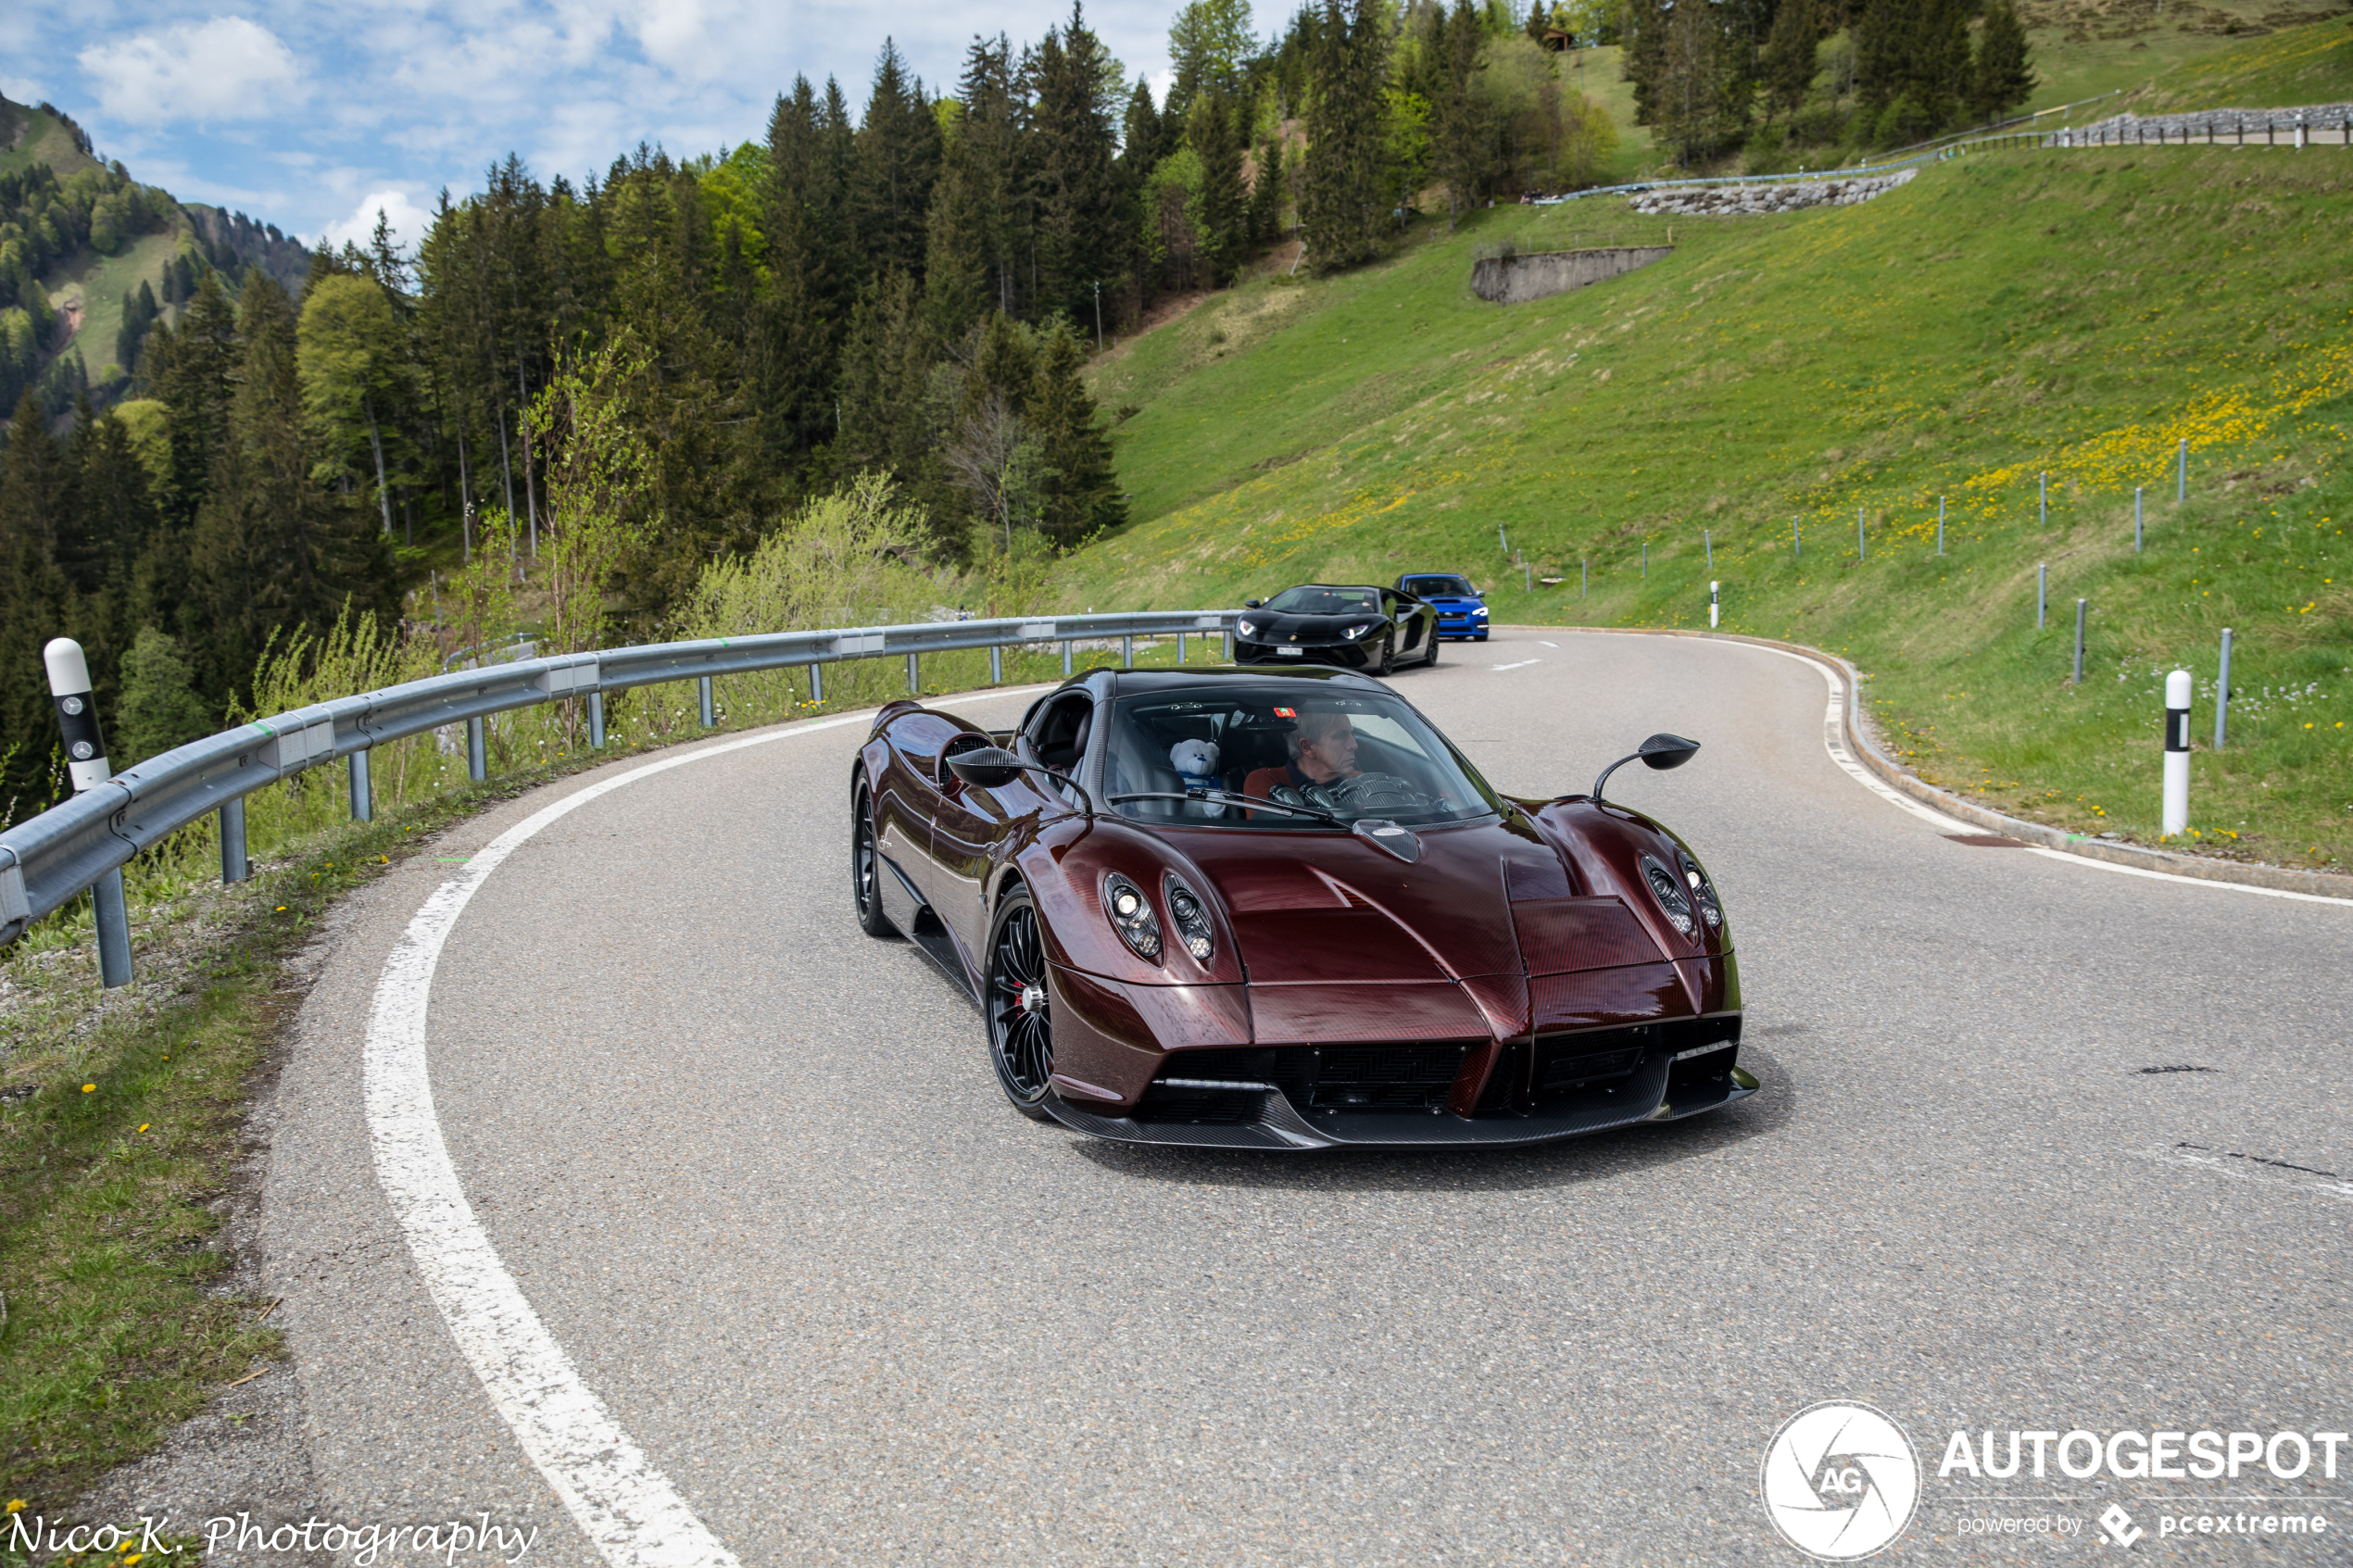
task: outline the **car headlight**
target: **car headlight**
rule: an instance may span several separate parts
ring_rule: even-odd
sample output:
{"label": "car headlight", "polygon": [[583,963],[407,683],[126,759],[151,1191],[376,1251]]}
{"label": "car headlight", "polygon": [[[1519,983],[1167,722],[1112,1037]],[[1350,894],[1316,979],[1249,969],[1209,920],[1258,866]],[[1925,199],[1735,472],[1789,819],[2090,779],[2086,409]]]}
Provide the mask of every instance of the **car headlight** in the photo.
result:
{"label": "car headlight", "polygon": [[1162,954],[1163,939],[1160,924],[1142,891],[1126,877],[1114,873],[1105,879],[1104,909],[1114,928],[1132,951],[1150,960],[1157,961]]}
{"label": "car headlight", "polygon": [[1705,872],[1689,854],[1679,850],[1678,860],[1701,916],[1711,930],[1720,928],[1723,922],[1723,916],[1718,897]]}
{"label": "car headlight", "polygon": [[1239,634],[1245,637],[1252,637],[1256,635],[1258,629],[1257,624],[1248,620],[1238,620],[1237,630]]}
{"label": "car headlight", "polygon": [[1472,612],[1478,618],[1488,618],[1490,611],[1483,606]]}
{"label": "car headlight", "polygon": [[1213,959],[1214,949],[1211,925],[1206,910],[1197,897],[1184,883],[1172,877],[1167,884],[1166,900],[1171,917],[1178,931],[1180,943],[1194,960],[1205,965]]}
{"label": "car headlight", "polygon": [[1692,900],[1679,878],[1655,858],[1645,855],[1641,859],[1641,869],[1657,901],[1670,922],[1680,934],[1687,937],[1693,936],[1696,927]]}
{"label": "car headlight", "polygon": [[1371,629],[1369,624],[1360,624],[1345,629],[1343,634],[1347,639],[1353,640],[1360,637]]}

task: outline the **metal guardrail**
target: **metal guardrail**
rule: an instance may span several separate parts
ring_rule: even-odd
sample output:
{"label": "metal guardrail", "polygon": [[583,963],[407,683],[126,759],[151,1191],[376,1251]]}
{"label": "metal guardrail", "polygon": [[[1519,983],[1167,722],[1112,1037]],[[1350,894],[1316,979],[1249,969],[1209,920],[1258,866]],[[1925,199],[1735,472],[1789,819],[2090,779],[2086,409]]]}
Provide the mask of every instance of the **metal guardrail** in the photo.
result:
{"label": "metal guardrail", "polygon": [[[1668,189],[1749,185],[1780,185],[1873,178],[1946,157],[1963,149],[1984,144],[2047,140],[2055,132],[2006,132],[1998,128],[1957,133],[1893,154],[1884,161],[1835,169],[1704,177],[1676,181],[1646,181],[1569,193],[1538,199],[1530,205],[1548,206],[1593,197]],[[2062,115],[2118,94],[2119,90],[2047,109],[2003,124],[2016,125],[2052,115]]]}
{"label": "metal guardrail", "polygon": [[[632,646],[493,664],[364,693],[260,720],[160,754],[0,834],[0,944],[5,944],[147,847],[211,811],[222,812],[224,881],[245,877],[243,802],[251,792],[336,758],[352,758],[354,816],[368,816],[366,754],[377,745],[446,726],[468,724],[470,775],[485,776],[481,721],[488,716],[567,697],[590,700],[592,746],[602,746],[602,695],[665,682],[695,680],[702,686],[704,724],[712,722],[709,678],[767,670],[810,667],[813,695],[822,696],[823,669],[837,662],[904,655],[912,691],[924,654],[1062,642],[1066,673],[1073,643],[1119,637],[1128,664],[1137,636],[1229,635],[1239,610],[1147,612],[954,621],[777,633]],[[1002,680],[1001,657],[991,659],[991,681]]]}

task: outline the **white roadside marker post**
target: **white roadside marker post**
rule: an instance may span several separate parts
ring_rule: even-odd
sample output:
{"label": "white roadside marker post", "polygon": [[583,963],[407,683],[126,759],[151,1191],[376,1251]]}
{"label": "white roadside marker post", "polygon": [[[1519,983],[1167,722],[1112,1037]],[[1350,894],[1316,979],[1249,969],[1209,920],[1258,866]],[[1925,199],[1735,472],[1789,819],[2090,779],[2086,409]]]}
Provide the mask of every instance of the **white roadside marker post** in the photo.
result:
{"label": "white roadside marker post", "polygon": [[2079,596],[2076,607],[2075,633],[2072,684],[2080,688],[2082,681],[2084,637],[2087,600]]}
{"label": "white roadside marker post", "polygon": [[1715,630],[1719,624],[1719,583],[1712,580],[1710,583],[1710,627]]}
{"label": "white roadside marker post", "polygon": [[2162,834],[2170,838],[2186,832],[2189,776],[2189,720],[2194,681],[2188,671],[2177,669],[2167,675],[2165,691],[2166,709],[2166,731],[2163,764]]}
{"label": "white roadside marker post", "polygon": [[2134,518],[2135,521],[2134,543],[2135,554],[2142,553],[2143,546],[2144,498],[2145,487],[2136,486]]}
{"label": "white roadside marker post", "polygon": [[2045,626],[2046,617],[2047,563],[2038,563],[2037,577],[2037,608],[2036,627],[2039,631]]}
{"label": "white roadside marker post", "polygon": [[1937,533],[1937,554],[1940,558],[1944,555],[1945,509],[1945,496],[1940,494]]}
{"label": "white roadside marker post", "polygon": [[[44,646],[44,658],[75,795],[79,796],[107,782],[112,773],[99,725],[84,650],[77,641],[60,636]],[[125,893],[120,866],[108,871],[91,886],[102,985],[108,989],[127,984],[132,976]]]}
{"label": "white roadside marker post", "polygon": [[1858,505],[1857,518],[1858,561],[1867,558],[1867,539],[1865,528],[1865,509]]}

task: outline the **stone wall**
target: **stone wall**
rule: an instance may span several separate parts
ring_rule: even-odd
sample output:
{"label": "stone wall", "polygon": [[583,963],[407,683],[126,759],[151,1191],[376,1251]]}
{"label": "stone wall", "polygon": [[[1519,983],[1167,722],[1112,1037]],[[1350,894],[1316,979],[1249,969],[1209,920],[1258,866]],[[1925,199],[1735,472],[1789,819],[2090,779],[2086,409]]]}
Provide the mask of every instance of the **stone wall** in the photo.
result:
{"label": "stone wall", "polygon": [[1738,215],[1791,211],[1815,207],[1854,205],[1906,184],[1919,171],[1908,169],[1888,174],[1777,184],[1755,183],[1697,188],[1656,189],[1635,194],[1630,200],[1635,211],[1677,216]]}
{"label": "stone wall", "polygon": [[1671,246],[1629,246],[1495,257],[1475,261],[1471,286],[1479,298],[1498,305],[1525,303],[1576,289],[1644,267],[1671,254]]}

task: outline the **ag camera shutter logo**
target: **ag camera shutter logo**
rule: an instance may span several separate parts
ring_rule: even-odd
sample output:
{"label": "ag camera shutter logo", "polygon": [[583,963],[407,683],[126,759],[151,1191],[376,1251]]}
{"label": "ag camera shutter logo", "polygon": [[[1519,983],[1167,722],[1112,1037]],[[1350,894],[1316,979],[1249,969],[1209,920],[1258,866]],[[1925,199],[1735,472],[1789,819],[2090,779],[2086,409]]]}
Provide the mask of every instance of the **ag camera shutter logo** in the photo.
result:
{"label": "ag camera shutter logo", "polygon": [[1871,1405],[1829,1400],[1801,1411],[1783,1424],[1768,1446],[1761,1472],[1760,1497],[1776,1529],[1793,1547],[1821,1562],[1849,1562],[1868,1558],[1895,1541],[1908,1526],[1919,1500],[1921,1478],[1912,1445],[1892,1419]]}

